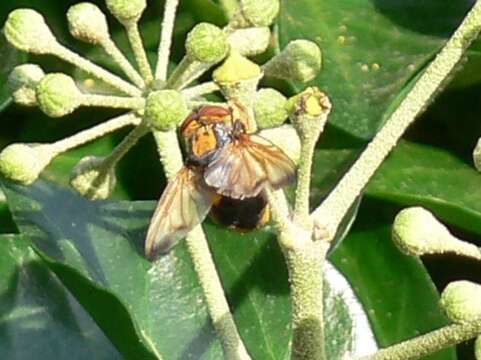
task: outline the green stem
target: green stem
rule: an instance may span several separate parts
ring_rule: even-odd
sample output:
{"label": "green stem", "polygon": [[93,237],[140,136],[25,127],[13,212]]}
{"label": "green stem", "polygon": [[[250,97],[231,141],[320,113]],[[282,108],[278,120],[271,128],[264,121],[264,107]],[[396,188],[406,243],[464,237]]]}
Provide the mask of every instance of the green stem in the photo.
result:
{"label": "green stem", "polygon": [[61,45],[57,45],[53,50],[52,53],[67,62],[75,66],[110,85],[122,92],[131,96],[137,97],[141,96],[141,91],[137,88],[119,77],[114,75],[108,71],[93,63]]}
{"label": "green stem", "polygon": [[446,348],[460,343],[473,338],[481,333],[481,322],[479,320],[464,324],[454,324],[429,333],[410,340],[405,341],[390,347],[383,349],[372,355],[359,358],[358,360],[400,360],[417,359],[429,355]]}
{"label": "green stem", "polygon": [[461,60],[467,48],[477,36],[481,28],[481,2],[477,1],[462,23],[438,55],[432,62],[382,128],[376,135],[349,171],[342,179],[328,197],[312,215],[316,227],[324,228],[329,237],[325,240],[332,240],[340,223],[349,209],[388,154],[394,147],[407,128],[434,98],[437,93],[445,84]]}
{"label": "green stem", "polygon": [[181,61],[172,74],[169,79],[167,83],[167,88],[169,88],[177,90],[181,90],[187,86],[199,77],[211,67],[214,65],[193,60],[192,60],[185,56]]}
{"label": "green stem", "polygon": [[107,174],[110,170],[116,166],[116,165],[122,158],[138,141],[141,138],[149,132],[149,128],[141,123],[141,124],[137,126],[123,139],[103,161],[103,168],[105,169],[104,173]]}
{"label": "green stem", "polygon": [[[187,247],[194,264],[204,296],[208,310],[217,334],[222,344],[226,359],[245,360],[251,359],[250,358],[238,332],[224,293],[221,282],[214,264],[207,242],[206,238],[201,226],[197,226],[188,235],[186,239]],[[156,140],[160,159],[164,167],[165,172],[168,178],[172,178],[183,166],[182,156],[175,131],[163,132],[154,131],[154,136]]]}
{"label": "green stem", "polygon": [[201,84],[182,90],[182,94],[185,98],[190,99],[203,96],[220,90],[219,86],[218,86],[215,82],[212,81]]}
{"label": "green stem", "polygon": [[151,83],[153,79],[152,71],[144,48],[142,39],[139,30],[137,21],[129,21],[124,24],[130,44],[134,54],[137,63],[141,74],[147,84]]}
{"label": "green stem", "polygon": [[165,81],[167,77],[167,73],[170,54],[170,50],[172,41],[172,36],[174,27],[176,10],[179,4],[179,0],[168,0],[165,2],[164,15],[162,25],[161,39],[158,51],[158,60],[156,68],[156,73],[155,78],[158,80]]}
{"label": "green stem", "polygon": [[84,94],[82,97],[82,105],[90,107],[101,107],[121,109],[142,109],[145,105],[145,99],[140,97],[138,98],[121,97],[115,96]]}

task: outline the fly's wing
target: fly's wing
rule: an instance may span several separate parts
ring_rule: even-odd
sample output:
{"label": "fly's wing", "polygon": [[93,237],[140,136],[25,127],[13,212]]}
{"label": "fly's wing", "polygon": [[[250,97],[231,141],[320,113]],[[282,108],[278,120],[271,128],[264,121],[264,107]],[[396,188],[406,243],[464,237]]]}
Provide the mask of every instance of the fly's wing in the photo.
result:
{"label": "fly's wing", "polygon": [[254,135],[240,134],[236,139],[222,149],[217,158],[204,170],[204,178],[207,184],[215,188],[218,193],[230,197],[238,199],[257,196],[267,183],[273,188],[276,189],[283,187],[293,181],[295,177],[296,169],[294,162],[278,147],[262,137],[258,135]]}
{"label": "fly's wing", "polygon": [[195,169],[184,167],[168,184],[163,193],[158,203],[150,224],[147,234],[145,245],[145,253],[148,258],[152,259],[159,253],[163,253],[167,252],[175,245],[177,241],[186,236],[188,232],[203,221],[207,215],[211,207],[215,193],[205,185],[201,172]]}

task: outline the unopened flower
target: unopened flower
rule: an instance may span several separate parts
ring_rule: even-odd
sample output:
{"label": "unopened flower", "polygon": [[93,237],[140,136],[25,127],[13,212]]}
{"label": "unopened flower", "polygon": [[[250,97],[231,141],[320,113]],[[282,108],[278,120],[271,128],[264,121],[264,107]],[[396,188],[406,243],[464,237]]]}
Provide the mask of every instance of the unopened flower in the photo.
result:
{"label": "unopened flower", "polygon": [[83,41],[94,44],[100,44],[110,37],[106,17],[96,5],[84,2],[73,6],[68,10],[67,15],[70,33],[76,38]]}
{"label": "unopened flower", "polygon": [[254,107],[254,111],[257,124],[260,129],[272,128],[279,126],[285,122],[288,116],[286,105],[287,105],[287,98],[275,89],[267,88],[259,90],[256,95]]}
{"label": "unopened flower", "polygon": [[182,95],[178,92],[174,90],[159,90],[151,93],[147,98],[144,117],[150,126],[159,131],[167,131],[173,129],[181,123],[185,119],[188,114],[188,108]]}
{"label": "unopened flower", "polygon": [[39,65],[31,64],[24,64],[18,66],[10,73],[7,84],[13,98],[16,103],[26,106],[37,106],[36,87],[45,74]]}
{"label": "unopened flower", "polygon": [[104,162],[106,158],[100,157],[89,156],[80,160],[78,164],[73,168],[70,180],[70,185],[82,195],[92,200],[99,200],[108,198],[112,193],[116,184],[116,178],[114,169],[109,167]]}
{"label": "unopened flower", "polygon": [[442,293],[440,303],[450,320],[459,323],[467,323],[477,321],[481,321],[481,285],[468,281],[456,281],[449,284]]}

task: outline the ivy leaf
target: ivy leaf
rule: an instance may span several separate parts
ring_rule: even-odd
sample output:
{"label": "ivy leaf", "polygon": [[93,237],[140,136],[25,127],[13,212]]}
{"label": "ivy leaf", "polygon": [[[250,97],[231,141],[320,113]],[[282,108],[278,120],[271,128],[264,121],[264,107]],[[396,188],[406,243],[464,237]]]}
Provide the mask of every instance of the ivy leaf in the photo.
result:
{"label": "ivy leaf", "polygon": [[3,318],[0,324],[0,357],[4,359],[22,359],[47,358],[79,360],[88,358],[103,359],[121,359],[120,355],[90,317],[40,258],[36,254],[30,246],[28,241],[21,235],[0,235],[0,242],[0,270],[2,274],[0,282],[0,310]]}
{"label": "ivy leaf", "polygon": [[330,122],[346,133],[364,139],[370,139],[382,124],[384,115],[389,105],[411,77],[418,73],[440,48],[446,39],[455,29],[471,6],[473,1],[440,2],[435,0],[423,1],[408,0],[404,1],[338,0],[328,0],[324,1],[308,0],[289,1],[283,0],[279,23],[279,34],[281,47],[285,46],[290,40],[303,38],[315,41],[323,51],[324,63],[322,72],[312,83],[319,86],[329,94],[333,102],[333,111],[330,117]]}

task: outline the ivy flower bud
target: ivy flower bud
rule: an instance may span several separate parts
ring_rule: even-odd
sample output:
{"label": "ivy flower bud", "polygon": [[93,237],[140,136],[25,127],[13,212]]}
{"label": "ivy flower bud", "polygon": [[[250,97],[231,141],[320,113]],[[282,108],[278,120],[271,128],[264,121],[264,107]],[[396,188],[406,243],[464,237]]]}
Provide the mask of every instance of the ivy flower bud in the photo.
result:
{"label": "ivy flower bud", "polygon": [[70,33],[77,39],[93,44],[100,44],[110,37],[106,17],[98,7],[91,3],[85,2],[74,5],[68,9],[67,16]]}
{"label": "ivy flower bud", "polygon": [[257,91],[254,108],[255,119],[258,127],[261,129],[271,128],[279,126],[284,123],[288,116],[286,107],[287,101],[286,97],[275,89],[268,88],[264,88]]}
{"label": "ivy flower bud", "polygon": [[217,26],[207,23],[200,23],[193,28],[188,34],[185,47],[187,56],[192,60],[212,64],[218,63],[224,59],[229,49],[229,45],[226,34]]}
{"label": "ivy flower bud", "polygon": [[44,169],[50,162],[54,155],[49,145],[35,145],[19,143],[15,143],[8,146],[1,151],[0,156],[0,172],[6,177],[10,179],[26,185],[33,183]]}
{"label": "ivy flower bud", "polygon": [[19,50],[36,54],[45,54],[50,53],[53,47],[58,44],[54,36],[45,21],[42,15],[31,9],[17,9],[10,13],[5,24],[4,31],[7,41]]}
{"label": "ivy flower bud", "polygon": [[37,106],[36,91],[36,87],[38,83],[45,75],[42,69],[38,65],[32,64],[24,64],[16,67],[13,70],[10,74],[8,79],[7,84],[12,94],[14,101],[19,104],[26,106]]}
{"label": "ivy flower bud", "polygon": [[282,149],[289,157],[294,163],[298,164],[300,159],[301,153],[301,142],[298,134],[296,130],[293,126],[288,124],[284,124],[284,125],[273,128],[265,129],[260,131],[259,135],[265,138],[270,141],[275,145]]}
{"label": "ivy flower bud", "polygon": [[271,25],[278,14],[280,8],[280,4],[279,0],[240,0],[240,9],[242,16],[249,25],[259,27],[263,27]]}
{"label": "ivy flower bud", "polygon": [[419,256],[429,254],[441,254],[449,252],[471,257],[481,260],[481,253],[476,246],[460,240],[453,236],[444,225],[439,222],[430,212],[420,207],[412,207],[403,210],[397,215],[394,221],[392,231],[392,237],[394,242],[400,250],[409,255],[414,256]]}
{"label": "ivy flower bud", "polygon": [[478,141],[476,146],[473,152],[473,158],[474,164],[476,168],[480,173],[481,171],[481,137]]}
{"label": "ivy flower bud", "polygon": [[301,82],[306,82],[315,78],[319,72],[321,68],[322,57],[320,48],[314,42],[306,40],[296,40],[290,42],[281,52],[265,64],[263,68],[266,76]]}
{"label": "ivy flower bud", "polygon": [[81,105],[82,99],[82,94],[71,77],[61,73],[53,73],[45,76],[39,83],[36,90],[38,104],[41,110],[47,115],[54,118],[64,116],[73,112]]}
{"label": "ivy flower bud", "polygon": [[108,198],[112,193],[116,184],[116,178],[114,168],[106,168],[103,157],[88,156],[80,160],[78,164],[73,168],[70,183],[73,188],[82,195],[92,200],[100,200]]}
{"label": "ivy flower bud", "polygon": [[234,31],[230,34],[228,38],[230,45],[231,49],[235,50],[244,56],[252,56],[263,53],[268,47],[270,42],[271,34],[269,27],[256,27],[254,28],[248,28],[238,29]]}
{"label": "ivy flower bud", "polygon": [[475,356],[476,360],[481,360],[481,336],[478,336],[475,342]]}
{"label": "ivy flower bud", "polygon": [[[225,98],[236,101],[242,105],[247,109],[252,109],[258,84],[263,75],[261,68],[259,66],[237,52],[232,50],[229,56],[223,64],[214,71],[212,78],[219,86]],[[251,130],[255,130],[253,127]]]}
{"label": "ivy flower bud", "polygon": [[110,12],[120,23],[124,24],[130,22],[138,21],[142,15],[147,5],[145,0],[106,0],[107,6]]}
{"label": "ivy flower bud", "polygon": [[182,95],[178,92],[174,90],[162,90],[153,92],[148,96],[146,101],[144,118],[151,127],[160,131],[167,131],[173,129],[185,119],[189,112],[185,101]]}
{"label": "ivy flower bud", "polygon": [[468,281],[456,281],[449,284],[442,293],[440,303],[441,306],[450,320],[457,323],[467,323],[481,320],[481,285]]}

